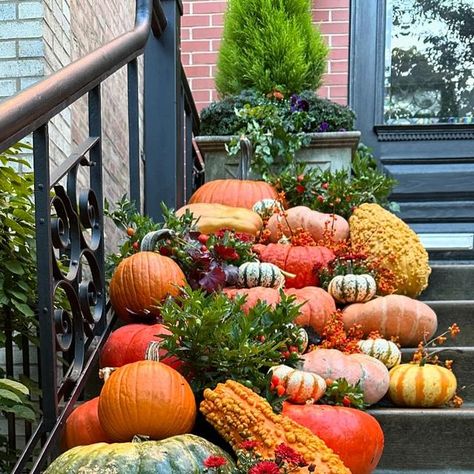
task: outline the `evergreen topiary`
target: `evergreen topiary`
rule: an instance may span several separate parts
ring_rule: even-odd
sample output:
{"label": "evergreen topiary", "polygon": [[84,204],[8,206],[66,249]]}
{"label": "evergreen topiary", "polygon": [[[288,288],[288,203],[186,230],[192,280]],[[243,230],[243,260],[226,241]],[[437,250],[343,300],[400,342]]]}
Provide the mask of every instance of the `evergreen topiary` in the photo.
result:
{"label": "evergreen topiary", "polygon": [[244,89],[253,88],[263,93],[267,93],[276,90],[286,93],[300,92],[305,89],[316,89],[320,84],[325,68],[328,49],[319,32],[312,24],[309,0],[230,0],[225,19],[224,32],[218,60],[218,70],[216,80],[217,89],[221,95],[235,94]]}

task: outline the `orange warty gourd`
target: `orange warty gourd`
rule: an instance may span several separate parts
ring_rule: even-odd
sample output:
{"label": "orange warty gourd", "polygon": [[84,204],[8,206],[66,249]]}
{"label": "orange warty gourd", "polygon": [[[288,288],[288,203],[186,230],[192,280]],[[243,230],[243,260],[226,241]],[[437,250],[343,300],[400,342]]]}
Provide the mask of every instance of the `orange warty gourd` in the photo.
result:
{"label": "orange warty gourd", "polygon": [[[148,325],[142,324],[127,324],[112,332],[106,342],[100,354],[100,367],[120,367],[129,363],[145,360],[146,352],[151,342],[159,343],[163,339],[159,335],[168,335],[172,333],[161,324]],[[177,370],[181,365],[180,361],[173,357],[166,358],[167,351],[159,348],[159,360]]]}
{"label": "orange warty gourd", "polygon": [[374,417],[363,411],[356,409],[337,406],[319,405],[294,405],[284,401],[282,414],[311,430],[314,434],[323,440],[334,452],[338,454],[346,466],[351,470],[352,474],[369,474],[374,471],[382,455],[384,446],[384,435],[380,425]]}
{"label": "orange warty gourd", "polygon": [[131,441],[134,435],[141,435],[148,436],[153,440],[158,440],[181,434],[189,433],[194,425],[196,414],[196,403],[191,387],[181,374],[163,363],[148,360],[128,364],[118,369],[112,373],[103,386],[99,399],[99,416],[100,422],[108,436],[115,442]]}
{"label": "orange warty gourd", "polygon": [[279,214],[275,214],[269,219],[267,227],[271,233],[270,240],[275,243],[281,238],[282,234],[288,237],[297,229],[301,228],[307,231],[317,243],[326,235],[336,242],[349,238],[349,224],[343,217],[335,214],[327,214],[312,210],[304,206],[297,206],[287,210],[284,217]]}
{"label": "orange warty gourd", "polygon": [[66,421],[62,444],[66,450],[70,449],[77,446],[88,445],[101,442],[110,442],[111,440],[102,427],[98,415],[99,396],[92,399],[83,403],[74,409],[69,416]]}
{"label": "orange warty gourd", "polygon": [[[300,315],[296,318],[294,322],[303,327],[308,326],[312,327],[316,332],[320,334],[326,323],[336,310],[335,302],[331,296],[324,290],[318,287],[304,287],[306,288],[296,289],[292,288],[285,290],[285,294],[295,296],[297,304],[303,304],[300,310]],[[228,288],[223,291],[231,298],[240,295],[246,295],[246,300],[243,306],[244,312],[255,306],[260,301],[266,301],[269,305],[274,306],[280,302],[280,297],[279,290],[270,288],[258,287],[252,288],[232,289]]]}
{"label": "orange warty gourd", "polygon": [[430,364],[421,365],[408,363],[396,366],[390,370],[390,378],[389,395],[394,404],[398,406],[411,407],[437,407],[446,404],[455,394],[457,387],[457,381],[453,372],[444,367]]}
{"label": "orange warty gourd", "polygon": [[324,247],[318,246],[308,247],[279,244],[272,244],[266,245],[258,244],[253,246],[254,250],[258,255],[260,261],[272,263],[285,271],[296,275],[296,278],[286,278],[286,288],[302,288],[306,286],[319,286],[319,278],[317,273],[317,269],[327,266],[335,257],[334,253],[330,250]]}
{"label": "orange warty gourd", "polygon": [[186,279],[180,268],[172,259],[153,252],[139,252],[126,258],[117,266],[111,280],[109,289],[110,299],[114,309],[120,318],[127,322],[137,319],[154,320],[159,314],[156,305],[162,301],[167,295],[178,296],[181,287],[186,285]]}
{"label": "orange warty gourd", "polygon": [[364,401],[369,404],[377,403],[387,392],[389,385],[389,375],[388,370],[383,363],[374,358],[367,355],[358,353],[354,354],[345,354],[338,350],[334,349],[317,349],[302,355],[303,362],[302,369],[306,371],[315,373],[326,379],[333,379],[344,378],[351,384],[355,384],[359,382],[364,394]]}
{"label": "orange warty gourd", "polygon": [[[200,405],[200,411],[205,415],[206,419],[236,451],[244,440],[252,440],[258,443],[254,451],[264,459],[272,458],[276,447],[283,443],[293,449],[304,458],[307,463],[317,465],[317,474],[351,474],[339,457],[308,429],[303,427],[287,417],[275,414],[269,403],[250,389],[237,382],[229,380],[224,384],[220,382],[214,390],[204,389],[204,399]],[[308,473],[308,467],[295,469],[292,473],[299,474]]]}
{"label": "orange warty gourd", "polygon": [[201,186],[191,197],[189,201],[190,204],[199,203],[208,203],[223,204],[229,206],[251,209],[255,203],[264,199],[278,199],[277,191],[269,184],[263,181],[242,180],[232,179],[222,179],[208,182]]}
{"label": "orange warty gourd", "polygon": [[402,295],[390,295],[380,297],[365,303],[356,303],[345,307],[343,311],[343,319],[346,330],[354,324],[360,324],[365,336],[374,331],[379,331],[381,335],[387,339],[398,336],[400,345],[406,347],[414,347],[426,337],[427,341],[435,334],[437,327],[437,315],[429,306],[422,302]]}

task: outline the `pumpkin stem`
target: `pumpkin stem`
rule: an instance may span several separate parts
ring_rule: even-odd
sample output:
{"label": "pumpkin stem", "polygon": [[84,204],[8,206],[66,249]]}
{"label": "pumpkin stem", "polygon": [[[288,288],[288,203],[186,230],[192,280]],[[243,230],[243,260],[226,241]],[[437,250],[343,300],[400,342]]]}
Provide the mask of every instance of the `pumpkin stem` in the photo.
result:
{"label": "pumpkin stem", "polygon": [[291,278],[296,278],[297,275],[292,273],[287,272],[281,269],[279,269],[282,274],[287,278],[293,279]]}
{"label": "pumpkin stem", "polygon": [[150,341],[147,347],[145,354],[145,360],[157,361],[158,363],[160,360],[159,352],[160,348],[160,342],[156,341]]}
{"label": "pumpkin stem", "polygon": [[104,367],[106,368],[99,369],[99,379],[104,380],[104,384],[108,379],[113,372],[117,370],[117,368],[115,367]]}
{"label": "pumpkin stem", "polygon": [[141,251],[154,251],[157,244],[160,240],[174,238],[176,235],[174,231],[169,229],[160,229],[162,230],[153,231],[146,234],[142,240],[140,248]]}
{"label": "pumpkin stem", "polygon": [[144,435],[143,435],[137,434],[139,435],[134,435],[132,439],[132,443],[138,443],[145,442],[150,440],[150,436]]}

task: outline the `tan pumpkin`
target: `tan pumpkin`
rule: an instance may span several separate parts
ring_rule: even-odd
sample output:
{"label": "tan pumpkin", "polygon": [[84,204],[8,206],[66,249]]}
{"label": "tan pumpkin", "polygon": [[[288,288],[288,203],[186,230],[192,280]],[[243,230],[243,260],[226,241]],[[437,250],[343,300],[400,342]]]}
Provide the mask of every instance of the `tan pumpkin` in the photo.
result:
{"label": "tan pumpkin", "polygon": [[457,381],[454,373],[444,367],[430,364],[421,365],[408,363],[395,366],[390,372],[390,376],[389,395],[394,404],[398,406],[415,407],[437,407],[446,404],[455,394],[457,387]]}
{"label": "tan pumpkin", "polygon": [[159,316],[157,306],[167,295],[176,296],[180,293],[180,287],[186,286],[186,279],[180,267],[171,259],[153,252],[139,252],[123,260],[115,270],[110,282],[109,293],[112,306],[120,318],[128,322],[134,319],[143,319],[152,320]]}
{"label": "tan pumpkin", "polygon": [[191,197],[189,201],[190,204],[200,203],[223,204],[229,206],[251,209],[255,203],[264,199],[278,199],[277,191],[269,184],[263,181],[242,180],[232,179],[222,179],[207,182],[199,188]]}
{"label": "tan pumpkin", "polygon": [[329,283],[328,288],[328,292],[338,303],[346,303],[365,302],[371,300],[374,296],[377,289],[377,285],[375,280],[371,275],[367,274],[355,275],[356,274],[336,275]]}
{"label": "tan pumpkin", "polygon": [[377,403],[387,392],[389,384],[389,374],[387,368],[378,360],[365,354],[345,354],[335,349],[317,349],[303,355],[302,369],[306,371],[315,373],[326,379],[328,378],[333,379],[344,378],[351,384],[359,383],[364,395],[364,401],[369,404]]}
{"label": "tan pumpkin", "polygon": [[197,220],[196,226],[199,231],[206,234],[215,232],[224,229],[230,229],[239,232],[243,232],[254,236],[261,230],[263,223],[259,215],[255,212],[246,208],[238,207],[233,207],[221,204],[196,203],[187,205],[182,207],[175,212],[178,217],[183,216],[188,209]]}
{"label": "tan pumpkin", "polygon": [[437,330],[437,315],[429,306],[422,302],[402,295],[389,295],[380,297],[365,303],[356,303],[345,307],[343,311],[343,319],[346,330],[355,324],[360,324],[365,336],[373,331],[377,331],[385,338],[399,337],[398,341],[402,347],[414,347],[425,338],[430,339]]}
{"label": "tan pumpkin", "polygon": [[267,227],[271,234],[270,238],[271,242],[278,242],[282,233],[287,237],[291,236],[296,229],[301,228],[307,231],[317,243],[325,237],[325,233],[330,232],[332,239],[337,242],[348,238],[349,234],[349,223],[342,217],[335,214],[327,214],[312,210],[304,206],[297,206],[286,210],[284,217],[280,214],[275,214],[269,219]]}
{"label": "tan pumpkin", "polygon": [[382,338],[362,340],[358,341],[358,346],[363,353],[375,358],[382,362],[389,369],[400,363],[401,359],[401,352],[397,345],[393,342]]}
{"label": "tan pumpkin", "polygon": [[320,399],[324,394],[326,390],[326,384],[324,379],[317,374],[300,370],[294,369],[285,365],[280,365],[270,369],[273,375],[279,379],[279,384],[285,388],[285,394],[289,402],[299,404],[312,403]]}
{"label": "tan pumpkin", "polygon": [[[299,289],[286,289],[285,294],[295,296],[297,304],[302,304],[299,315],[294,322],[302,327],[311,326],[316,332],[320,334],[325,325],[336,310],[334,299],[322,288],[314,287],[307,287]],[[224,289],[225,293],[232,298],[239,295],[246,295],[246,301],[243,306],[244,311],[247,311],[254,306],[260,301],[265,301],[270,305],[274,306],[280,302],[280,295],[278,290],[271,288],[256,287],[245,289]]]}

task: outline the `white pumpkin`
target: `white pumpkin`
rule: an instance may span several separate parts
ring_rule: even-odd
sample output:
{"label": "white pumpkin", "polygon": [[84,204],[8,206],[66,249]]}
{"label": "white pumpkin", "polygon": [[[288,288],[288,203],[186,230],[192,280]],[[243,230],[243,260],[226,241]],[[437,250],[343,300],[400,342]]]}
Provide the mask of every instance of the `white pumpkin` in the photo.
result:
{"label": "white pumpkin", "polygon": [[285,278],[281,270],[275,264],[260,262],[246,262],[239,267],[239,277],[238,282],[239,286],[246,288],[258,287],[277,288],[281,288],[285,282]]}
{"label": "white pumpkin", "polygon": [[317,374],[300,370],[294,369],[285,365],[280,365],[271,368],[272,374],[278,378],[280,383],[285,389],[285,393],[289,402],[298,404],[313,403],[321,398],[324,394],[326,390],[326,384],[324,379]]}
{"label": "white pumpkin", "polygon": [[362,340],[357,343],[362,352],[379,360],[389,369],[399,364],[401,360],[401,352],[397,345],[393,342],[382,338],[372,339]]}
{"label": "white pumpkin", "polygon": [[258,214],[259,214],[262,219],[267,219],[271,217],[274,213],[275,209],[284,210],[280,202],[276,200],[267,198],[262,200],[258,201],[253,205],[252,210]]}
{"label": "white pumpkin", "polygon": [[337,302],[344,303],[348,303],[365,302],[371,300],[375,295],[377,287],[375,280],[371,275],[367,274],[358,275],[352,274],[348,274],[346,275],[338,275],[331,280],[328,286],[328,292]]}

